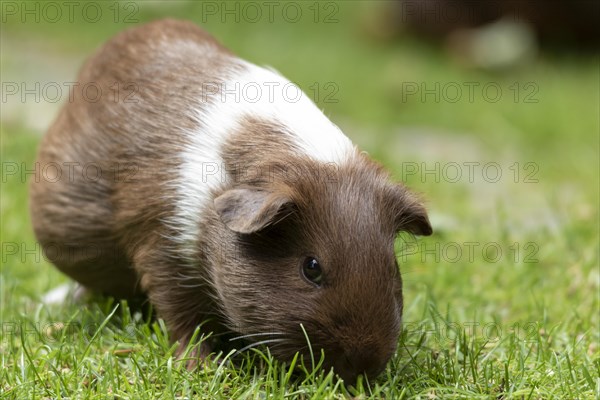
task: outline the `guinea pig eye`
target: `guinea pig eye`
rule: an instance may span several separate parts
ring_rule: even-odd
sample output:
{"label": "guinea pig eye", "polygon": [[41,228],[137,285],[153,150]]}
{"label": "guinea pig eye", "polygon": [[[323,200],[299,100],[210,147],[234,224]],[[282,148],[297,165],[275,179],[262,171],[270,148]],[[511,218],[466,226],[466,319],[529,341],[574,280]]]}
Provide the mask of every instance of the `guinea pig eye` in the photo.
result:
{"label": "guinea pig eye", "polygon": [[308,257],[303,261],[302,268],[302,273],[307,280],[317,285],[320,285],[322,278],[322,270],[320,265],[318,261],[313,257]]}

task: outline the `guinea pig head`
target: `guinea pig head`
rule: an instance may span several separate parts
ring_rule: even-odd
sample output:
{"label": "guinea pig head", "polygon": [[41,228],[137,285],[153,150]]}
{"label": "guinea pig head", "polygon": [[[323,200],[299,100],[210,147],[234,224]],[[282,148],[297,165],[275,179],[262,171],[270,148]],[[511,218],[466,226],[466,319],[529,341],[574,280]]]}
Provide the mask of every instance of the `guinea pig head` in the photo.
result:
{"label": "guinea pig head", "polygon": [[392,183],[382,168],[362,155],[357,155],[355,160],[325,172],[316,164],[299,161],[294,179],[273,179],[266,182],[240,185],[226,191],[214,200],[215,211],[230,236],[226,240],[235,243],[235,256],[223,256],[214,277],[228,327],[255,344],[267,344],[272,354],[281,360],[290,360],[298,351],[306,362],[311,359],[310,351],[316,361],[324,352],[324,368],[333,370],[347,382],[353,382],[360,373],[374,378],[382,371],[395,351],[401,327],[403,303],[401,278],[394,250],[394,241],[400,230],[420,235],[432,234],[425,208],[403,185]]}

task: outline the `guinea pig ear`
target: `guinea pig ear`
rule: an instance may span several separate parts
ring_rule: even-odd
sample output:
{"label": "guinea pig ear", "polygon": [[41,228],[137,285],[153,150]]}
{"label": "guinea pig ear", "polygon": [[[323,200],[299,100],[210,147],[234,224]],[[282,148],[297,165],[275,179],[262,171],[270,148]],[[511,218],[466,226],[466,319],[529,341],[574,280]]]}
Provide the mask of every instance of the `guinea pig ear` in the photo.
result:
{"label": "guinea pig ear", "polygon": [[402,231],[409,232],[416,235],[427,236],[431,235],[433,231],[425,208],[419,199],[406,188],[402,185],[397,185],[394,189],[394,205],[390,208],[395,211],[395,219],[397,230]]}
{"label": "guinea pig ear", "polygon": [[265,190],[257,189],[239,188],[237,189],[231,189],[218,196],[214,201],[215,208],[221,220],[228,228],[237,233],[248,234],[256,232],[276,222],[274,217],[287,206],[291,204],[291,200],[283,193],[275,193]]}

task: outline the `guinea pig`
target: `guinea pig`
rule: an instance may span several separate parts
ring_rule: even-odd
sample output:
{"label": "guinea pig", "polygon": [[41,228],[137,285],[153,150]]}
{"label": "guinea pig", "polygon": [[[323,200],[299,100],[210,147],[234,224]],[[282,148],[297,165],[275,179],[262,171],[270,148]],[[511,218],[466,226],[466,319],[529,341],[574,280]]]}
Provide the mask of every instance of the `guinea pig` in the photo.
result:
{"label": "guinea pig", "polygon": [[[356,147],[298,87],[277,73],[240,59],[191,22],[164,19],[129,29],[109,40],[84,65],[66,103],[41,142],[37,163],[62,168],[61,179],[34,179],[31,185],[30,207],[34,231],[48,258],[58,269],[88,289],[120,298],[146,296],[167,326],[174,341],[179,341],[179,354],[185,349],[197,328],[202,335],[233,335],[253,345],[266,345],[277,360],[289,360],[297,353],[306,358],[324,353],[324,367],[350,382],[360,374],[377,377],[395,352],[401,328],[403,304],[401,277],[393,245],[399,231],[428,236],[432,231],[423,202]],[[210,340],[202,341],[196,355],[201,359],[218,350]]]}

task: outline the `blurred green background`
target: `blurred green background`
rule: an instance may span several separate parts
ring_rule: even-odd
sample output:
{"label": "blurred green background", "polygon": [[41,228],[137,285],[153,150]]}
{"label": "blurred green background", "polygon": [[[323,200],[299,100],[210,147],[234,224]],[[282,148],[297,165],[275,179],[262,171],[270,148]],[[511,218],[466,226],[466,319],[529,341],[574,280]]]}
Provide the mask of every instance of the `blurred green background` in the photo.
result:
{"label": "blurred green background", "polygon": [[[1,59],[2,89],[1,152],[3,169],[1,195],[2,275],[2,320],[12,320],[35,308],[41,294],[67,280],[41,259],[23,250],[36,248],[27,211],[27,184],[21,173],[22,165],[32,166],[38,141],[68,95],[63,83],[74,81],[82,61],[113,34],[139,23],[167,16],[192,20],[205,28],[239,56],[257,64],[271,66],[302,87],[335,123],[358,145],[393,171],[394,176],[425,196],[435,236],[397,244],[406,288],[407,322],[434,318],[426,312],[431,301],[445,317],[459,323],[495,321],[507,331],[513,324],[534,322],[548,333],[558,328],[556,348],[569,344],[598,363],[598,274],[600,90],[598,53],[593,51],[580,52],[568,46],[537,49],[525,60],[500,68],[480,68],[462,63],[443,40],[426,40],[401,29],[391,35],[388,30],[390,2],[351,1],[343,2],[276,2],[271,15],[263,2],[253,2],[255,10],[238,3],[177,1],[165,2],[100,2],[85,10],[87,2],[78,2],[71,19],[65,6],[60,18],[42,2],[29,2],[33,14],[22,14],[22,2],[14,2],[18,10],[2,5]],[[65,89],[56,102],[54,92],[42,90],[53,82]],[[19,165],[19,173],[13,175],[8,166]],[[18,243],[19,250],[15,253],[6,243]],[[470,242],[476,243],[473,255],[468,255]],[[492,254],[497,245],[502,249],[499,258]],[[23,88],[33,88],[34,94],[23,93]]]}

